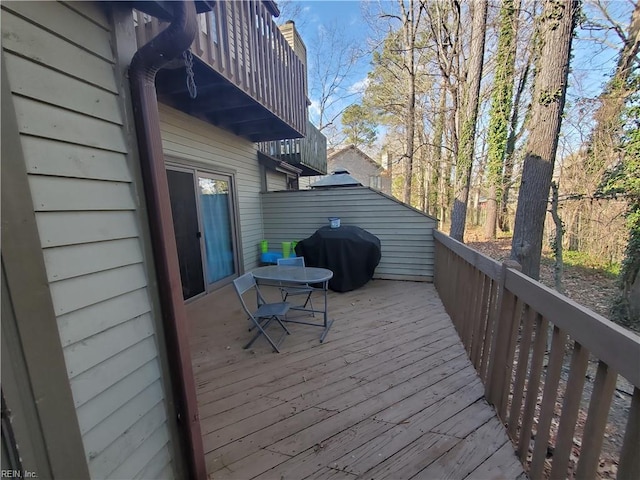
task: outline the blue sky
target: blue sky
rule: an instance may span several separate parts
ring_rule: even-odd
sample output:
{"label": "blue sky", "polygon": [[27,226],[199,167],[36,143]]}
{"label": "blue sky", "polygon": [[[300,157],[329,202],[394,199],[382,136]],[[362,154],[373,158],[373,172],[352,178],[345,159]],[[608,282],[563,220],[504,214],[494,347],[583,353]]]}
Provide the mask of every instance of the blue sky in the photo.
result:
{"label": "blue sky", "polygon": [[[317,106],[318,95],[314,95],[314,80],[316,76],[313,71],[313,61],[310,57],[318,51],[317,42],[324,29],[334,27],[342,39],[350,45],[366,49],[367,45],[367,40],[370,35],[369,28],[363,17],[363,7],[361,1],[327,0],[310,1],[306,0],[298,1],[294,0],[283,5],[281,20],[287,20],[289,12],[295,12],[294,21],[307,47],[309,58],[309,78],[311,90],[310,95],[312,103],[310,110],[312,121],[317,124],[318,104]],[[366,56],[359,59],[343,81],[343,90],[341,96],[348,97],[333,106],[333,111],[338,112],[350,104],[359,102],[361,92],[370,67],[370,57]]]}
{"label": "blue sky", "polygon": [[[364,17],[364,10],[375,8],[379,2],[364,2],[348,0],[289,0],[283,6],[283,19],[287,20],[287,13],[298,9],[294,19],[310,54],[314,53],[319,32],[328,25],[335,25],[346,41],[366,49],[369,38],[380,32],[373,32]],[[599,94],[603,85],[612,73],[620,40],[614,33],[598,30],[594,31],[581,28],[574,43],[572,69],[568,97],[569,107],[576,104],[581,98],[588,97],[594,98]],[[353,91],[360,89],[370,68],[370,56],[363,56],[345,80],[345,89]],[[614,0],[607,3],[610,13],[624,25],[628,24],[632,7],[629,0]],[[575,146],[577,138],[582,134],[577,130],[584,129],[584,125],[571,125],[567,124],[563,129],[570,149]],[[582,6],[588,18],[601,19],[601,15],[587,2]],[[603,47],[589,37],[597,37],[606,41],[608,47]],[[358,94],[348,98],[342,107],[359,100]],[[381,0],[386,9],[396,1]],[[315,113],[316,104],[311,107],[312,121]],[[498,1],[491,2],[497,9]],[[314,82],[312,76],[310,71],[310,82]],[[311,95],[313,103],[318,100]]]}

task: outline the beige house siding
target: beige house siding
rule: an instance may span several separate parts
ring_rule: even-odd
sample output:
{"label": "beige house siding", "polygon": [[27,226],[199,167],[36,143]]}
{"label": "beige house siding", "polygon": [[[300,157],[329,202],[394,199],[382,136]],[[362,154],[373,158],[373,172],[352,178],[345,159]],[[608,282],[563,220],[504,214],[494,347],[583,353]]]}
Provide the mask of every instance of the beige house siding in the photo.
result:
{"label": "beige house siding", "polygon": [[325,177],[323,176],[303,176],[299,177],[299,189],[301,190],[305,190],[310,188],[310,185],[323,178]]}
{"label": "beige house siding", "polygon": [[259,243],[263,236],[262,229],[262,215],[260,203],[261,177],[255,144],[165,105],[160,105],[160,112],[163,147],[167,160],[177,161],[186,165],[196,166],[205,170],[233,173],[237,190],[236,194],[240,224],[240,242],[244,264],[244,270],[248,271],[258,266]]}
{"label": "beige house siding", "polygon": [[130,148],[125,131],[115,65],[110,22],[102,6],[77,3],[30,2],[2,3],[2,45],[26,164],[36,220],[61,341],[91,478],[129,478],[157,476],[173,477],[170,438],[153,311],[145,265],[137,210],[139,201],[126,158]]}
{"label": "beige house siding", "polygon": [[267,187],[267,191],[276,191],[287,190],[287,176],[284,174],[267,170],[266,173]]}
{"label": "beige house siding", "polygon": [[434,273],[434,247],[433,232],[437,225],[436,220],[387,196],[369,188],[360,187],[292,191],[286,192],[267,192],[262,195],[265,237],[272,245],[278,245],[284,241],[299,240],[309,237],[319,228],[328,224],[328,217],[341,217],[341,225],[353,225],[363,228],[378,237],[381,241],[382,259],[375,272],[374,278],[417,280],[432,281]]}

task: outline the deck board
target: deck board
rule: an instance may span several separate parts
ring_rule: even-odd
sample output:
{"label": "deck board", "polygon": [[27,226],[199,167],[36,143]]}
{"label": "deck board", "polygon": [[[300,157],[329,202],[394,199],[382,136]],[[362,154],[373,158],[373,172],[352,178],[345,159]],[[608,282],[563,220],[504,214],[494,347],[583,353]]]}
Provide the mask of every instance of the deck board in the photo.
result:
{"label": "deck board", "polygon": [[[524,474],[504,429],[483,396],[484,389],[432,284],[376,280],[353,292],[329,294],[329,312],[335,322],[324,344],[319,344],[320,328],[289,323],[292,334],[283,341],[280,354],[273,354],[265,339],[258,339],[250,351],[241,348],[252,335],[231,287],[187,305],[199,411],[208,472],[211,479],[324,479],[328,480],[430,478],[514,478]],[[277,299],[278,290],[266,287],[267,298]]]}

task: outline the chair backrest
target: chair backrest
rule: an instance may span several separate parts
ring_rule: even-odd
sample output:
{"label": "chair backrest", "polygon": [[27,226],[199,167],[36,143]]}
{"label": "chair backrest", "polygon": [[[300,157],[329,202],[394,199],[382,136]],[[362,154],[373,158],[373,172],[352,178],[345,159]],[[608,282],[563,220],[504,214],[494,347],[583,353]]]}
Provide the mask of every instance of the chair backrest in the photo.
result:
{"label": "chair backrest", "polygon": [[233,283],[238,295],[242,296],[245,292],[252,288],[256,285],[255,279],[252,273],[249,272],[233,280]]}
{"label": "chair backrest", "polygon": [[254,277],[252,273],[249,272],[233,280],[233,284],[238,296],[242,306],[244,310],[249,316],[253,317],[251,310],[245,302],[243,295],[245,293],[253,288],[255,288],[259,302],[265,303],[261,293],[259,290]]}
{"label": "chair backrest", "polygon": [[304,257],[290,257],[288,258],[279,258],[277,261],[277,265],[295,266],[305,267]]}

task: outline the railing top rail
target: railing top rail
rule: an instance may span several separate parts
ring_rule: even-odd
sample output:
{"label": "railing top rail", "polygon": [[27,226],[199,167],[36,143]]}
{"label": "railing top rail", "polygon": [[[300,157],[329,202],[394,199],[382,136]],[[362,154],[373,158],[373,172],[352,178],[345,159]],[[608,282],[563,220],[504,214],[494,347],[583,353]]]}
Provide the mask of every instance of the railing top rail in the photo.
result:
{"label": "railing top rail", "polygon": [[[548,287],[513,269],[507,269],[505,279],[505,288],[516,296],[531,308],[564,331],[573,339],[640,389],[640,337]],[[493,260],[439,231],[435,231],[434,236],[437,241],[494,280],[500,280],[501,263]]]}
{"label": "railing top rail", "polygon": [[435,239],[461,257],[466,261],[494,280],[499,280],[501,269],[501,264],[487,256],[471,248],[441,232],[436,230],[434,234]]}
{"label": "railing top rail", "polygon": [[531,279],[522,273],[508,269],[505,280],[505,288],[511,292],[532,308],[568,334],[571,338],[579,343],[631,383],[640,388],[640,337],[637,335],[542,284]]}

